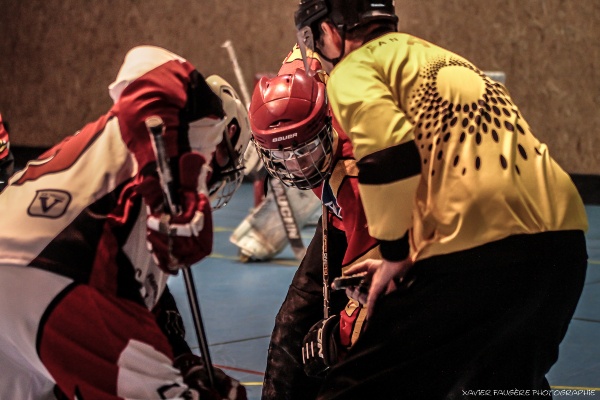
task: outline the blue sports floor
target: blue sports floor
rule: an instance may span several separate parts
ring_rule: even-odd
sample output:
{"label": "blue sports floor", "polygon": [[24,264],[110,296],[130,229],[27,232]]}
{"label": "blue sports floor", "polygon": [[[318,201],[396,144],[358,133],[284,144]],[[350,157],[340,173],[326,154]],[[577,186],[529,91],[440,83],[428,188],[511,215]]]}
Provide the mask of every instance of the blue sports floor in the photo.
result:
{"label": "blue sports floor", "polygon": [[[289,246],[272,262],[244,264],[238,261],[237,248],[228,241],[231,233],[253,206],[253,187],[245,182],[228,205],[214,214],[216,235],[213,255],[192,267],[213,363],[242,382],[247,388],[249,400],[259,400],[260,396],[269,340],[275,317],[298,265]],[[587,206],[590,228],[587,234],[589,261],[585,288],[573,320],[561,348],[559,360],[550,372],[548,378],[553,389],[555,399],[600,398],[600,206]],[[170,288],[178,304],[186,326],[188,342],[195,352],[199,352],[190,313],[182,274],[169,280]],[[303,239],[306,246],[312,236],[314,226],[303,230]]]}

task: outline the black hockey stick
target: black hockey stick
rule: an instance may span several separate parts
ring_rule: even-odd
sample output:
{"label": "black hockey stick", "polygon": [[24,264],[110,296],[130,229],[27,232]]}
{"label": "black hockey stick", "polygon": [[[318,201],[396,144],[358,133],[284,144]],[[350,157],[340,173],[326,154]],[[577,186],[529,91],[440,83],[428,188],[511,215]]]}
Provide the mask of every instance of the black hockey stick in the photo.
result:
{"label": "black hockey stick", "polygon": [[[170,168],[166,154],[163,138],[163,134],[165,127],[162,119],[157,116],[153,116],[146,119],[145,123],[150,135],[157,164],[157,170],[164,198],[166,211],[171,215],[176,215],[180,213],[180,209],[174,200],[176,198]],[[197,338],[201,351],[210,384],[212,388],[216,388],[215,384],[214,369],[210,354],[198,298],[192,274],[191,275],[190,266],[186,265],[183,269],[183,274],[191,312]]]}
{"label": "black hockey stick", "polygon": [[322,226],[322,246],[323,290],[323,308],[324,318],[327,319],[329,318],[330,310],[330,297],[329,278],[328,247],[328,233],[329,229],[328,220],[328,211],[327,207],[323,201],[322,203],[322,216],[321,220]]}

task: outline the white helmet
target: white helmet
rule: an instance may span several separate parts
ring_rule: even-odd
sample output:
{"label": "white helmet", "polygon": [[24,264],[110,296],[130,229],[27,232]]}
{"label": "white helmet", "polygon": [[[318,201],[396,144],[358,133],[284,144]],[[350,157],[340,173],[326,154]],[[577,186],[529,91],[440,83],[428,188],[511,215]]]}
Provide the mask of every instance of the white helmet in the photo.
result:
{"label": "white helmet", "polygon": [[237,93],[229,83],[218,75],[211,75],[206,80],[207,84],[220,98],[226,115],[225,119],[226,123],[221,144],[217,146],[211,165],[213,172],[208,184],[209,195],[213,211],[226,205],[240,185],[244,176],[244,154],[250,140],[251,133],[247,110]]}

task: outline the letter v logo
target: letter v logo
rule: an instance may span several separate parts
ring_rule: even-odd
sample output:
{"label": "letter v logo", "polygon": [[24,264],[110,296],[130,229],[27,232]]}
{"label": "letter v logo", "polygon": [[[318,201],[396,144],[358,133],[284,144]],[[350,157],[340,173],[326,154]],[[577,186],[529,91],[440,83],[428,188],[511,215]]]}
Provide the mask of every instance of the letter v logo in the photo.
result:
{"label": "letter v logo", "polygon": [[67,192],[59,190],[46,189],[46,190],[37,190],[35,197],[28,209],[28,214],[31,216],[49,218],[58,218],[64,215],[71,200],[71,195]]}

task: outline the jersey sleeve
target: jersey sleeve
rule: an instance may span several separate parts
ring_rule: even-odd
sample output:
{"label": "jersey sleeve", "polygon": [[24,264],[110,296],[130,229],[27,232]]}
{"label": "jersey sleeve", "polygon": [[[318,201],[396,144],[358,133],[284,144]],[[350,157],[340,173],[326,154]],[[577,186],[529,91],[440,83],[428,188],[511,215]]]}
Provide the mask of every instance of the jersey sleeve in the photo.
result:
{"label": "jersey sleeve", "polygon": [[[150,138],[144,121],[150,116],[160,116],[165,123],[165,147],[168,157],[175,157],[191,150],[190,137],[191,123],[204,119],[218,121],[222,120],[224,116],[221,100],[210,88],[203,77],[190,63],[177,60],[171,60],[149,71],[128,84],[113,108],[113,112],[118,115],[123,139],[142,168],[154,159]],[[215,138],[207,133],[204,138],[197,138],[201,141],[214,144]],[[222,131],[218,131],[218,139]]]}
{"label": "jersey sleeve", "polygon": [[[385,242],[403,241],[406,254],[396,255],[392,258],[397,258],[408,254],[407,230],[411,227],[411,216],[413,201],[420,174],[420,157],[414,141],[413,127],[406,115],[394,101],[391,91],[375,68],[364,67],[362,63],[353,63],[352,67],[333,71],[327,87],[332,109],[343,130],[348,134],[352,141],[358,169],[358,184],[371,236]],[[395,245],[386,247],[399,248]]]}
{"label": "jersey sleeve", "polygon": [[358,187],[357,171],[355,159],[340,159],[336,165],[329,181],[329,184],[333,192],[342,217],[343,225],[347,241],[347,247],[342,264],[343,270],[356,263],[364,260],[368,258],[381,258],[379,247],[379,242],[369,234],[368,227]]}

